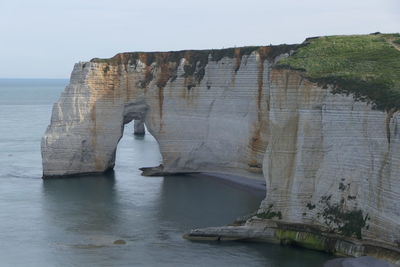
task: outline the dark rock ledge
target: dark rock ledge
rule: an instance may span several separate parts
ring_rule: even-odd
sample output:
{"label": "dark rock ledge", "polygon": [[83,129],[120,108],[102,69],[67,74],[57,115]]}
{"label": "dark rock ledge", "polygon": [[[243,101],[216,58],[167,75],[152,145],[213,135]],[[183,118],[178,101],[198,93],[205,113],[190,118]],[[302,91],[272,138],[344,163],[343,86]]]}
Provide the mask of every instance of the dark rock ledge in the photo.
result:
{"label": "dark rock ledge", "polygon": [[369,256],[378,258],[394,264],[400,264],[400,250],[372,240],[360,240],[353,238],[349,238],[326,232],[323,228],[302,224],[289,223],[270,219],[261,219],[254,216],[242,224],[237,222],[233,225],[218,227],[211,227],[192,230],[184,235],[184,238],[193,241],[258,241],[286,245],[296,246],[331,253],[340,256],[349,256],[354,257]]}

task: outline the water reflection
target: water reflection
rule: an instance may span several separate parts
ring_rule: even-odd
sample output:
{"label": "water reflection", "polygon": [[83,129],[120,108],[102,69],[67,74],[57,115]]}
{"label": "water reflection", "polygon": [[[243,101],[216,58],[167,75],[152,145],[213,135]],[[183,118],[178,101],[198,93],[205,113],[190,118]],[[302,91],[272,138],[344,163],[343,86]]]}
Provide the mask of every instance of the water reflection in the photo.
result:
{"label": "water reflection", "polygon": [[222,184],[219,180],[199,175],[186,175],[184,176],[169,176],[164,178],[161,189],[159,201],[160,211],[159,213],[160,221],[168,222],[169,221],[178,224],[178,228],[187,229],[199,227],[216,226],[227,224],[232,222],[239,216],[245,215],[256,210],[263,197],[249,194],[240,189]]}
{"label": "water reflection", "polygon": [[[46,86],[46,82],[27,88],[13,87],[5,88],[0,82],[0,120],[2,127],[0,131],[0,207],[0,266],[191,266],[319,266],[326,255],[313,252],[260,244],[234,243],[195,243],[182,239],[182,233],[192,228],[229,223],[238,216],[254,211],[259,206],[259,200],[247,192],[208,179],[195,179],[189,176],[158,178],[141,177],[138,167],[158,165],[162,161],[157,141],[149,134],[144,137],[133,136],[133,125],[129,124],[118,147],[115,172],[104,175],[41,181],[40,139],[48,123],[52,105],[64,87]],[[114,240],[124,239],[127,245],[113,245]]]}
{"label": "water reflection", "polygon": [[65,229],[68,231],[78,232],[85,231],[105,231],[109,229],[111,225],[118,223],[118,215],[117,192],[115,189],[115,176],[113,171],[106,174],[100,175],[61,179],[48,179],[43,181],[43,195],[44,219],[46,219],[48,224],[62,226],[61,229]]}
{"label": "water reflection", "polygon": [[[128,146],[119,150],[120,156],[116,166],[116,171],[101,175],[49,180],[44,180],[42,184],[40,226],[41,239],[40,244],[44,245],[45,256],[40,258],[61,265],[68,263],[78,263],[82,265],[103,266],[118,265],[157,266],[165,265],[176,266],[196,265],[201,266],[230,266],[234,265],[249,266],[293,266],[300,262],[310,266],[319,266],[327,256],[313,252],[263,244],[239,243],[200,243],[187,241],[182,238],[183,233],[193,228],[224,225],[230,223],[239,216],[247,214],[257,209],[264,195],[255,195],[217,179],[199,175],[186,175],[149,178],[137,175],[135,167],[146,164],[147,158],[154,158],[155,152],[144,146],[145,142],[154,141],[148,138],[141,140],[135,138],[133,144],[136,151],[131,151]],[[120,238],[126,241],[126,245],[117,246],[112,243]]]}
{"label": "water reflection", "polygon": [[[219,243],[202,243],[192,242],[182,239],[182,233],[192,228],[223,225],[231,222],[238,216],[247,214],[257,208],[262,197],[252,195],[235,187],[228,186],[218,180],[208,177],[186,175],[178,176],[169,176],[164,178],[130,177],[117,172],[117,176],[112,172],[104,175],[88,176],[74,178],[47,180],[43,181],[42,192],[42,235],[46,244],[51,244],[52,252],[45,256],[54,263],[76,262],[100,266],[131,264],[156,266],[164,263],[176,266],[187,265],[212,266],[217,264],[221,266],[237,265],[258,266],[294,266],[297,262],[308,263],[303,266],[318,266],[327,258],[325,254],[265,244],[256,244],[235,242]],[[128,242],[123,246],[113,246],[113,240],[122,239]]]}

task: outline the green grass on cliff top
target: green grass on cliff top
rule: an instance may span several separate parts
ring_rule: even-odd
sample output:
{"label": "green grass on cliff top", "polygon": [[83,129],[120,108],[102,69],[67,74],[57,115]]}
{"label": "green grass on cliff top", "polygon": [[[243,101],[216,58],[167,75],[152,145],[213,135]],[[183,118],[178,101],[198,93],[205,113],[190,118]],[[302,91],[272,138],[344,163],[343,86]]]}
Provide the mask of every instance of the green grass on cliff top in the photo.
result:
{"label": "green grass on cliff top", "polygon": [[304,71],[305,78],[323,85],[332,84],[334,87],[333,93],[340,93],[351,94],[358,100],[370,102],[379,110],[400,110],[400,34],[372,34],[370,35],[333,36],[310,38],[289,57],[283,59],[278,62],[277,67],[295,69]]}

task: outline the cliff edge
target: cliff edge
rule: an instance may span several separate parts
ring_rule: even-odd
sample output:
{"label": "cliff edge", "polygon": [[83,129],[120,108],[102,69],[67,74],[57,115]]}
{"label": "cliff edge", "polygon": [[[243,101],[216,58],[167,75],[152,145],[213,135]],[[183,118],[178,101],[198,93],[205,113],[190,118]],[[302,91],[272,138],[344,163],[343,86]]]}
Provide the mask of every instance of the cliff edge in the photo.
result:
{"label": "cliff edge", "polygon": [[400,135],[399,131],[400,83],[400,34],[373,34],[310,38],[300,45],[265,46],[210,50],[119,54],[109,59],[98,59],[76,64],[72,73],[70,83],[54,106],[50,124],[42,140],[43,174],[44,178],[86,173],[103,172],[114,167],[116,147],[123,133],[123,125],[133,120],[144,124],[159,144],[164,163],[154,171],[160,174],[195,172],[215,172],[240,175],[256,179],[266,179],[267,195],[257,214],[241,225],[194,230],[186,236],[192,239],[210,238],[225,239],[257,239],[294,244],[344,255],[372,255],[400,264],[400,209],[397,205],[400,200]]}

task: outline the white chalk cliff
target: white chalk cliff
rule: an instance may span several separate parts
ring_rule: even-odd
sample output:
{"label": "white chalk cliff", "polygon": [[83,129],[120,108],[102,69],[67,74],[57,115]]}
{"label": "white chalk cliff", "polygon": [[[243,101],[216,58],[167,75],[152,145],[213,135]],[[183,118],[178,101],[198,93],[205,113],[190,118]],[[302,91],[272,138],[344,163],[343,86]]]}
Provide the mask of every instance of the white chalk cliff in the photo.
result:
{"label": "white chalk cliff", "polygon": [[368,103],[354,100],[352,95],[333,94],[330,87],[324,88],[304,78],[302,72],[274,67],[274,63],[281,58],[289,55],[295,46],[264,47],[218,50],[145,53],[124,53],[107,60],[96,59],[75,65],[69,84],[54,107],[50,124],[42,140],[43,177],[102,172],[114,167],[116,147],[123,133],[123,125],[133,120],[145,123],[148,130],[158,141],[164,165],[156,170],[160,173],[215,172],[240,175],[256,179],[265,179],[267,195],[260,208],[258,214],[241,226],[210,229],[208,234],[236,239],[260,239],[291,242],[308,247],[349,255],[374,255],[400,264],[400,132],[400,113],[375,110]]}

